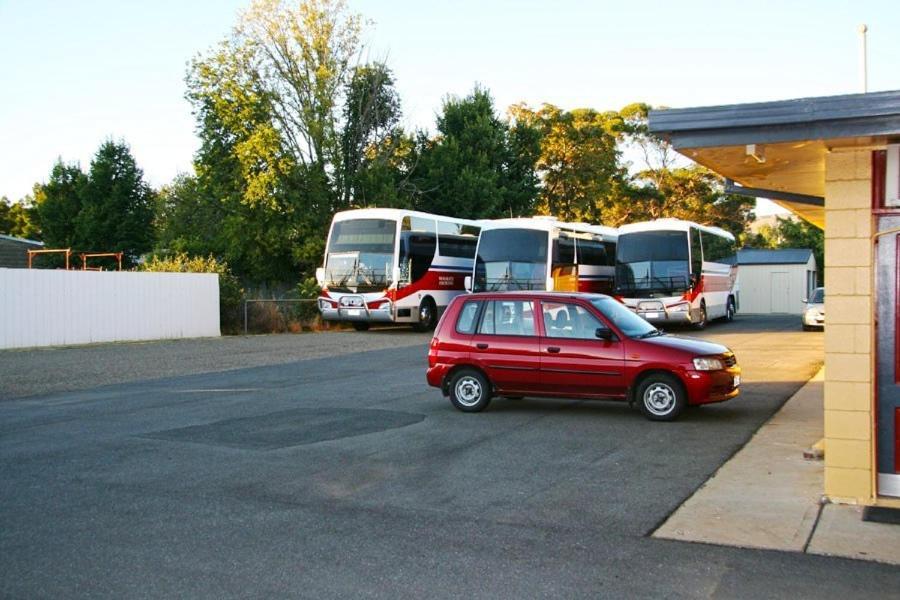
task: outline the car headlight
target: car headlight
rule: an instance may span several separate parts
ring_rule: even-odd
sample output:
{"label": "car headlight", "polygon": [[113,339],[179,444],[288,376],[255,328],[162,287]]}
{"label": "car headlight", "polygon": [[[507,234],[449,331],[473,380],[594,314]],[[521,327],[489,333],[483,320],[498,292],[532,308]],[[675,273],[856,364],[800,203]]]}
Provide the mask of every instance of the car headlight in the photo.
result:
{"label": "car headlight", "polygon": [[696,370],[701,371],[721,370],[725,367],[720,359],[707,357],[698,357],[693,359],[693,363]]}
{"label": "car headlight", "polygon": [[691,304],[684,302],[686,303],[680,303],[670,307],[668,309],[669,312],[685,312],[689,310]]}

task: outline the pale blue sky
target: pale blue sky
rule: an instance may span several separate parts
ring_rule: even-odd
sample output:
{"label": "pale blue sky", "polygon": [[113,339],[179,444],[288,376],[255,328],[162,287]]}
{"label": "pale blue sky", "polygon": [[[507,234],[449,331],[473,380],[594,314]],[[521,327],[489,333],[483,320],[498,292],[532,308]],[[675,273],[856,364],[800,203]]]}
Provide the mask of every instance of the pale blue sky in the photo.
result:
{"label": "pale blue sky", "polygon": [[[679,107],[846,93],[858,91],[858,24],[869,25],[869,91],[900,88],[900,9],[896,0],[746,2],[646,0],[642,2],[505,1],[349,0],[350,8],[374,21],[366,36],[369,58],[386,59],[395,73],[408,127],[430,127],[444,94],[466,94],[477,81],[490,89],[500,110],[515,102],[549,102],[568,108],[618,109],[633,101]],[[248,0],[116,0],[48,1],[0,1],[0,194],[17,199],[30,191],[33,182],[45,180],[56,157],[87,164],[98,145],[107,137],[125,138],[153,186],[166,183],[179,171],[189,170],[197,143],[189,104],[183,99],[185,62],[224,37]]]}

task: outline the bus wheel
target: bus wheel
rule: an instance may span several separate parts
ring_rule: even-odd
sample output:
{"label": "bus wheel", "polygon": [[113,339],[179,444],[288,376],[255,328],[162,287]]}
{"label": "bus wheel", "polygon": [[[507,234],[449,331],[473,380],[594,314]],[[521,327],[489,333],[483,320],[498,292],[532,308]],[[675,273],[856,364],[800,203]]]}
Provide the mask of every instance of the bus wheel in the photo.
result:
{"label": "bus wheel", "polygon": [[736,311],[734,297],[729,297],[726,310],[725,321],[728,322],[732,322],[735,317]]}
{"label": "bus wheel", "polygon": [[437,318],[437,310],[434,301],[430,298],[425,298],[421,303],[418,312],[418,322],[413,325],[413,327],[416,331],[423,332],[432,330],[436,326]]}
{"label": "bus wheel", "polygon": [[695,330],[701,330],[705,328],[708,321],[706,308],[705,303],[701,303],[699,310],[697,314],[698,318],[692,325]]}
{"label": "bus wheel", "polygon": [[352,325],[355,330],[360,332],[369,330],[370,324],[366,322],[359,322],[355,321],[351,323],[353,324]]}

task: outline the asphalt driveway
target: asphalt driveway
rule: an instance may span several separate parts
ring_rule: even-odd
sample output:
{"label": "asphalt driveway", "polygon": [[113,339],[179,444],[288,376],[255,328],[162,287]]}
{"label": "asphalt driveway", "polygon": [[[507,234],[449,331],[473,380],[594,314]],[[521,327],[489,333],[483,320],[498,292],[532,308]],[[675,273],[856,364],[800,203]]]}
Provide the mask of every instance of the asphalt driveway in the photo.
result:
{"label": "asphalt driveway", "polygon": [[[378,597],[811,597],[892,596],[900,589],[900,572],[894,567],[841,559],[673,542],[646,536],[715,471],[817,368],[822,358],[822,334],[801,332],[797,319],[744,317],[732,324],[712,327],[702,335],[731,345],[744,368],[744,394],[733,402],[689,411],[679,423],[648,423],[637,411],[616,403],[555,400],[496,401],[484,414],[462,414],[424,383],[425,339],[392,333],[400,342],[360,353],[346,348],[327,356],[233,370],[146,380],[7,400],[0,405],[0,597]],[[0,374],[11,364],[0,352]]]}

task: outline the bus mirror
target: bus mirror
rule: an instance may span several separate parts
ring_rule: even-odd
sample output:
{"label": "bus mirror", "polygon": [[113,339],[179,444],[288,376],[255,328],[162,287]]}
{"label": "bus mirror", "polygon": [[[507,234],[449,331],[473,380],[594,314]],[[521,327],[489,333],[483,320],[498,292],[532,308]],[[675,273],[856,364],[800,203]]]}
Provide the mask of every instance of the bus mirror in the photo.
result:
{"label": "bus mirror", "polygon": [[472,277],[470,276],[465,276],[464,281],[464,286],[465,290],[471,292],[472,290]]}
{"label": "bus mirror", "polygon": [[323,287],[325,280],[325,269],[321,267],[316,269],[315,274],[316,280],[319,287]]}
{"label": "bus mirror", "polygon": [[396,266],[392,268],[391,273],[391,279],[394,284],[399,283],[400,279],[400,266]]}

